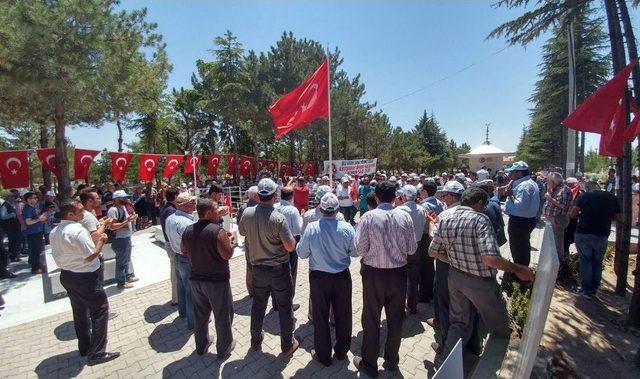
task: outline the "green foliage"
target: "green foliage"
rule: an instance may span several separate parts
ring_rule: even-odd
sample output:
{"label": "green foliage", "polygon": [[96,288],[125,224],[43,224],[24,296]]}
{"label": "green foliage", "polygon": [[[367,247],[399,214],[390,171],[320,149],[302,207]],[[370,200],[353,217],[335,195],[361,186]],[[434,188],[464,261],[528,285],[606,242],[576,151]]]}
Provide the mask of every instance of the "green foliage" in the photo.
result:
{"label": "green foliage", "polygon": [[585,153],[585,172],[600,175],[606,173],[609,167],[614,163],[612,159],[608,157],[599,155],[596,150],[591,149]]}
{"label": "green foliage", "polygon": [[[516,159],[527,161],[533,168],[544,168],[550,165],[561,166],[565,159],[566,128],[559,124],[567,116],[569,87],[568,76],[567,28],[562,26],[554,27],[552,37],[546,42],[538,81],[536,82],[534,92],[530,99],[534,105],[531,115],[531,126],[524,131],[517,149]],[[576,87],[578,103],[584,101],[605,79],[609,69],[603,56],[600,52],[607,39],[600,26],[601,21],[592,18],[593,12],[585,6],[575,13],[574,31],[576,64]]]}
{"label": "green foliage", "polygon": [[524,292],[520,285],[515,281],[511,283],[512,285],[512,293],[508,309],[508,313],[511,321],[516,327],[518,333],[521,337],[528,315],[529,307],[531,296],[531,290],[527,285],[527,289]]}
{"label": "green foliage", "polygon": [[421,142],[424,149],[430,157],[424,168],[430,173],[435,174],[439,171],[449,168],[452,157],[451,145],[447,139],[446,134],[441,129],[433,113],[429,116],[425,110],[421,118],[415,128],[416,132],[421,136]]}

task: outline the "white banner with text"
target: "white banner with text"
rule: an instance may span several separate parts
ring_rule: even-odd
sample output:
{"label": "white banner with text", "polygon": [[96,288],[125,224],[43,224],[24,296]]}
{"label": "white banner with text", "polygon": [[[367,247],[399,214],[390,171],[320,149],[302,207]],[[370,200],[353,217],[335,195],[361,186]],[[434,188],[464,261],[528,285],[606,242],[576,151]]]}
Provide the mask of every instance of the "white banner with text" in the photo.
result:
{"label": "white banner with text", "polygon": [[[340,178],[345,175],[357,175],[361,176],[375,173],[377,165],[377,158],[372,159],[343,160],[336,160],[332,161],[333,178]],[[328,175],[329,173],[329,161],[324,161],[324,173]]]}

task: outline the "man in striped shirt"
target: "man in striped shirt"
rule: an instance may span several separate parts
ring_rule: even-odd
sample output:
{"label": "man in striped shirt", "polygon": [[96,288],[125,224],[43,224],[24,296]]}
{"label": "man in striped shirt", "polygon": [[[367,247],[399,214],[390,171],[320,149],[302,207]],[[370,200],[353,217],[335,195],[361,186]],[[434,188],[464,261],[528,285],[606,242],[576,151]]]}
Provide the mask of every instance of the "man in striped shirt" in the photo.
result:
{"label": "man in striped shirt", "polygon": [[358,369],[370,376],[377,376],[377,359],[379,351],[379,339],[381,312],[384,307],[387,320],[388,332],[385,348],[383,368],[392,371],[397,370],[399,359],[398,353],[400,345],[406,294],[407,272],[407,256],[415,253],[417,246],[412,219],[408,213],[393,207],[392,203],[396,194],[396,185],[386,180],[378,185],[375,190],[378,207],[367,213],[361,218],[356,232],[355,243],[357,254],[362,257],[363,305],[362,324],[363,328],[362,357],[354,357],[354,364]]}

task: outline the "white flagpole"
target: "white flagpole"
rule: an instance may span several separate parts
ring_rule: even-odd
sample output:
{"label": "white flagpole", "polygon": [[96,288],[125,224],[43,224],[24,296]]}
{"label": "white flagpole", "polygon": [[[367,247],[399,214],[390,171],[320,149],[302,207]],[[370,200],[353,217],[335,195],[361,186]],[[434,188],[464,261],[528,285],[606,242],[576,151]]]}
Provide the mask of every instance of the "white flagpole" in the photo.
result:
{"label": "white flagpole", "polygon": [[329,172],[330,186],[333,187],[333,181],[332,148],[332,140],[331,117],[331,94],[330,85],[331,81],[330,64],[330,52],[327,47],[327,60],[328,68],[327,66],[328,73],[327,78],[328,114],[328,132],[329,154],[329,163],[328,168]]}
{"label": "white flagpole", "polygon": [[192,157],[190,161],[191,164],[193,168],[193,175],[194,183],[193,181],[194,189],[194,194],[196,197],[196,206],[198,203],[199,193],[199,189],[197,185],[197,176],[196,169],[197,171],[197,166],[195,163],[195,152],[192,148]]}

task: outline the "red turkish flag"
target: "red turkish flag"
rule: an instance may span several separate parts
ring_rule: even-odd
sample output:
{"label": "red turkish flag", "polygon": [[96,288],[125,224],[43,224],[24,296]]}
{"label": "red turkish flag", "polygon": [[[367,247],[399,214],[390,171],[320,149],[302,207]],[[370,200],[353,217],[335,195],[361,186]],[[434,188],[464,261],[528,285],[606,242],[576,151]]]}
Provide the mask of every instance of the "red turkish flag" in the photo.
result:
{"label": "red turkish flag", "polygon": [[275,138],[278,139],[287,133],[292,130],[309,124],[318,119],[329,117],[329,106],[328,102],[329,90],[328,86],[329,82],[329,70],[328,59],[319,66],[313,74],[309,77],[299,86],[290,92],[284,95],[275,102],[269,108],[269,112],[273,120],[275,127]]}
{"label": "red turkish flag", "polygon": [[165,155],[165,163],[163,171],[162,176],[167,179],[172,177],[177,170],[181,165],[183,161],[184,155]]}
{"label": "red turkish flag", "polygon": [[618,107],[619,101],[623,96],[630,73],[638,60],[634,60],[630,64],[620,71],[608,82],[602,86],[574,110],[561,124],[567,127],[575,130],[596,133],[602,133],[609,128],[611,124]]}
{"label": "red turkish flag", "polygon": [[240,159],[240,164],[239,171],[240,175],[247,177],[245,176],[247,176],[251,173],[253,164],[253,158],[245,156],[241,156]]}
{"label": "red turkish flag", "polygon": [[38,156],[44,167],[48,170],[52,172],[58,177],[60,176],[61,172],[57,164],[55,154],[55,148],[46,148],[44,149],[37,149],[36,151]]}
{"label": "red turkish flag", "polygon": [[258,159],[257,162],[257,168],[256,165],[252,165],[252,171],[253,175],[256,175],[258,171],[259,171],[266,167],[267,165],[267,161],[264,159]]}
{"label": "red turkish flag", "polygon": [[196,172],[197,174],[197,168],[201,161],[202,157],[203,156],[194,156],[188,155],[186,158],[185,162],[184,173],[187,174],[193,174],[195,170]]}
{"label": "red turkish flag", "polygon": [[111,164],[111,174],[113,178],[117,181],[123,181],[128,167],[134,154],[128,153],[114,152],[110,152]]}
{"label": "red turkish flag", "polygon": [[18,151],[4,151],[0,152],[0,176],[3,188],[8,189],[29,187],[29,168],[28,153],[25,149]]}
{"label": "red turkish flag", "polygon": [[311,176],[314,175],[316,170],[316,166],[315,161],[310,161],[305,163],[305,173],[307,176]]}
{"label": "red turkish flag", "polygon": [[74,178],[77,180],[81,179],[88,183],[89,173],[89,169],[95,158],[100,152],[96,150],[75,149],[74,154]]}
{"label": "red turkish flag", "polygon": [[275,173],[276,165],[277,167],[277,162],[272,160],[268,160],[266,164],[267,164],[267,169],[273,173]]}
{"label": "red turkish flag", "polygon": [[623,96],[619,101],[619,103],[613,118],[610,124],[606,129],[602,131],[599,147],[599,155],[607,156],[622,157],[624,128],[625,126],[626,114],[625,100]]}
{"label": "red turkish flag", "polygon": [[220,162],[221,158],[221,154],[213,154],[208,156],[207,163],[207,174],[213,176],[217,174],[217,172]]}
{"label": "red turkish flag", "polygon": [[227,154],[228,170],[228,174],[233,175],[235,172],[235,158],[233,154]]}
{"label": "red turkish flag", "polygon": [[283,178],[289,175],[290,169],[289,164],[286,162],[282,162],[280,163],[279,174],[281,178]]}
{"label": "red turkish flag", "polygon": [[632,142],[640,132],[638,128],[640,125],[640,113],[635,104],[633,99],[629,99],[631,111],[633,118],[629,124],[624,131],[624,139],[628,142]]}
{"label": "red turkish flag", "polygon": [[157,163],[160,157],[160,154],[141,154],[138,161],[139,171],[139,179],[143,181],[148,181],[153,180],[157,169]]}

